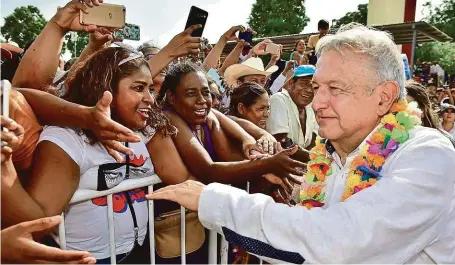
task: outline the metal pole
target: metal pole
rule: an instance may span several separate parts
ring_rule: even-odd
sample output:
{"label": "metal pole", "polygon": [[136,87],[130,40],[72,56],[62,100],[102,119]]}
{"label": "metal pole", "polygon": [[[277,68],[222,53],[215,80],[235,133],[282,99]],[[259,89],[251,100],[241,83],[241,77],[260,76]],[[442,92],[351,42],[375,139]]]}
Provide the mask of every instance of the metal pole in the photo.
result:
{"label": "metal pole", "polygon": [[411,76],[411,78],[414,72],[415,53],[416,44],[417,40],[416,41],[417,33],[414,23],[412,26],[413,35],[412,42],[412,46],[411,63],[410,68]]}
{"label": "metal pole", "polygon": [[181,213],[180,211],[181,219],[181,264],[184,265],[186,264],[186,210],[182,205],[181,208]]}
{"label": "metal pole", "polygon": [[[155,240],[154,221],[154,207],[153,200],[149,200],[148,202],[149,208],[149,236],[150,250],[150,254],[151,264],[156,264],[155,257]],[[153,193],[153,185],[148,186],[148,192],[149,194]]]}
{"label": "metal pole", "polygon": [[111,264],[116,264],[116,247],[115,236],[114,223],[113,202],[113,194],[112,194],[107,195],[107,196],[108,226],[109,234],[110,254],[110,260]]}

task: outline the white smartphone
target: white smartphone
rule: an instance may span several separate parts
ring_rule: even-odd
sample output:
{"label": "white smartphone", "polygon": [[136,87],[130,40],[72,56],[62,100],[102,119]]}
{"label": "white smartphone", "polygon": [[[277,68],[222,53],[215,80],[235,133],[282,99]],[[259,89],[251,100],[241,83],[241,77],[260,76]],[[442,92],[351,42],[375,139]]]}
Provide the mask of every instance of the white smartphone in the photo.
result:
{"label": "white smartphone", "polygon": [[9,94],[11,87],[11,83],[7,80],[2,80],[0,83],[1,89],[2,107],[2,113],[1,115],[7,118],[9,118]]}

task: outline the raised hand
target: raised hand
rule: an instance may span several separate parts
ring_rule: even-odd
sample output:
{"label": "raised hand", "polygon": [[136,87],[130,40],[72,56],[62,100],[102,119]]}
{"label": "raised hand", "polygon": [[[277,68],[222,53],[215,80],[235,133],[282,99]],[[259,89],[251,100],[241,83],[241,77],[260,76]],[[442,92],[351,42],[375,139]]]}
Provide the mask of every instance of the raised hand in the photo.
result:
{"label": "raised hand", "polygon": [[83,0],[88,5],[86,6],[78,0],[73,0],[68,3],[62,8],[58,8],[57,12],[51,20],[53,22],[59,26],[63,30],[67,32],[70,31],[84,31],[91,32],[98,27],[95,25],[83,25],[79,23],[80,11],[81,11],[87,14],[88,12],[88,8],[87,6],[91,7],[100,5],[104,0]]}
{"label": "raised hand", "polygon": [[[19,146],[22,142],[24,135],[24,131],[23,127],[10,118],[7,118],[2,115],[1,118],[1,126],[2,130],[1,135],[1,165],[10,158],[12,154]],[[6,128],[7,130],[3,129]]]}
{"label": "raised hand", "polygon": [[32,264],[43,263],[47,264],[54,263],[83,264],[92,264],[96,263],[96,258],[90,257],[90,253],[83,251],[67,251],[47,246],[34,241],[32,237],[32,232],[43,231],[55,226],[62,221],[62,216],[54,216],[18,224],[5,229],[1,231],[1,260],[3,264],[12,263]]}
{"label": "raised hand", "polygon": [[97,138],[104,146],[110,155],[115,158],[119,162],[123,162],[122,157],[117,153],[119,152],[130,155],[134,152],[119,142],[138,142],[141,140],[139,136],[135,135],[133,131],[114,121],[110,117],[110,105],[112,101],[112,94],[106,90],[101,98],[94,108],[93,106],[90,111],[91,114],[88,118],[89,129],[95,134]]}
{"label": "raised hand", "polygon": [[197,54],[200,52],[201,44],[201,38],[197,37],[192,37],[191,34],[193,31],[203,26],[201,25],[192,25],[184,31],[176,35],[162,50],[162,52],[169,52],[170,56],[174,58],[179,57],[190,54]]}
{"label": "raised hand", "polygon": [[107,42],[112,41],[113,41],[114,37],[112,31],[106,28],[102,27],[99,27],[90,33],[88,45],[90,45],[95,48],[99,48],[104,46]]}
{"label": "raised hand", "polygon": [[266,39],[257,44],[252,48],[252,51],[253,55],[254,55],[260,56],[265,55],[270,53],[265,51],[268,44],[273,43],[270,39]]}
{"label": "raised hand", "polygon": [[243,25],[237,25],[239,26],[234,26],[229,29],[228,31],[223,34],[221,38],[225,41],[237,41],[239,40],[236,34],[238,31],[242,32],[246,31],[245,27],[241,26]]}

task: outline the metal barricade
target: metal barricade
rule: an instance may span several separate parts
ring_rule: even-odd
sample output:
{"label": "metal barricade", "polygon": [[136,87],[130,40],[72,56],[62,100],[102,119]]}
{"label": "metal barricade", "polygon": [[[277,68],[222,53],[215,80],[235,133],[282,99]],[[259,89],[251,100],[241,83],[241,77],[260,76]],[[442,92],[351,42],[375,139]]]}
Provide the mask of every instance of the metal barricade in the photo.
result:
{"label": "metal barricade", "polygon": [[[113,194],[138,188],[147,187],[149,193],[153,192],[153,186],[162,182],[157,175],[152,175],[152,176],[145,178],[125,180],[115,187],[111,189],[103,191],[97,191],[82,189],[77,190],[73,196],[69,204],[73,204],[105,196],[107,197],[108,223],[110,247],[110,254],[111,264],[116,264],[116,255],[115,232],[113,213]],[[149,214],[149,226],[150,254],[151,264],[155,264],[155,249],[154,216],[154,202],[150,199],[148,202]],[[209,240],[209,255],[208,259],[210,264],[216,264],[218,256],[217,249],[217,233],[214,231],[210,231]],[[181,264],[186,264],[185,241],[186,236],[185,229],[185,208],[181,207],[181,260]],[[64,212],[62,214],[63,219],[59,226],[59,242],[61,249],[67,249],[65,230]],[[222,264],[227,264],[227,260]]]}

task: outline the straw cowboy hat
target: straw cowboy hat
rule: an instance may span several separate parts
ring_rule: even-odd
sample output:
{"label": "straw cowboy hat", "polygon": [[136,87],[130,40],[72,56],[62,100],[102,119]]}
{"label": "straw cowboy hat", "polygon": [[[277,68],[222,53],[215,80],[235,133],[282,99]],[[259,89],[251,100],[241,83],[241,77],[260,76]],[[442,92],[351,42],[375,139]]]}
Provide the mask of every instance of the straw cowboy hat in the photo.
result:
{"label": "straw cowboy hat", "polygon": [[246,60],[240,64],[236,64],[229,66],[226,70],[224,75],[226,81],[228,85],[234,84],[237,79],[244,76],[251,75],[265,75],[266,77],[278,70],[278,66],[275,65],[265,70],[262,60],[258,58],[253,57]]}

